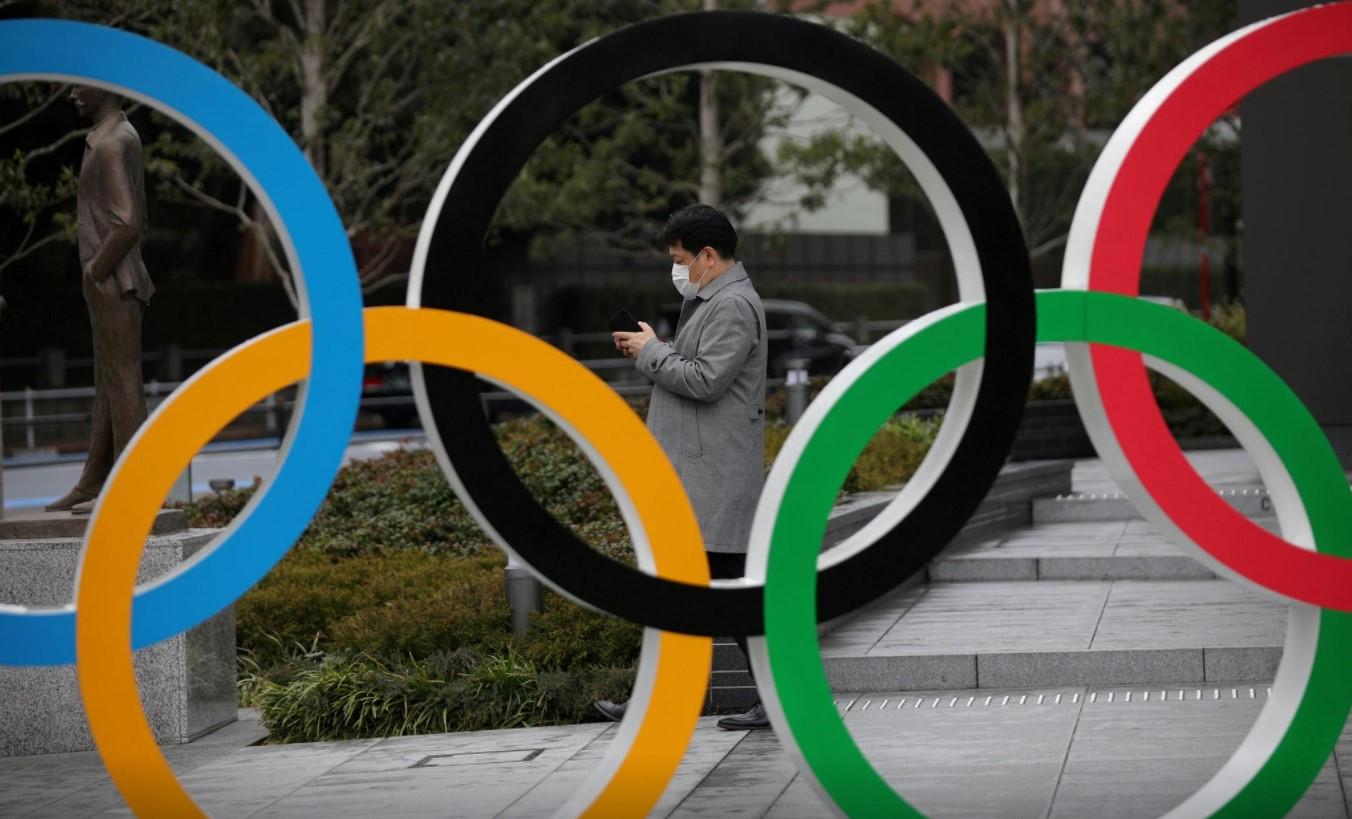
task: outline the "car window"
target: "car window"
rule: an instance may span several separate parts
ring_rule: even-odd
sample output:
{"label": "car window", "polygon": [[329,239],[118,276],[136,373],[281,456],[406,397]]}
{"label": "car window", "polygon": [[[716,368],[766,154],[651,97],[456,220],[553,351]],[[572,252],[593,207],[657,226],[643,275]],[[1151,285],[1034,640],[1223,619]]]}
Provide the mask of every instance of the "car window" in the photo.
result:
{"label": "car window", "polygon": [[811,316],[799,314],[795,314],[792,321],[793,337],[801,341],[811,341],[820,338],[825,332],[824,328]]}
{"label": "car window", "polygon": [[767,337],[770,341],[777,342],[786,341],[793,336],[792,322],[793,316],[788,313],[776,311],[767,311],[765,315],[767,330]]}

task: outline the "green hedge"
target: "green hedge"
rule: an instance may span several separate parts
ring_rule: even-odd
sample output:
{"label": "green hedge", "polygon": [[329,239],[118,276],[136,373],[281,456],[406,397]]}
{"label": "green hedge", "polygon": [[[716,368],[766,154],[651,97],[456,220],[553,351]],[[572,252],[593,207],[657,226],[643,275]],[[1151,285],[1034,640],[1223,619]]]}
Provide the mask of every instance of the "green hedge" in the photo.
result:
{"label": "green hedge", "polygon": [[590,611],[547,591],[544,612],[533,614],[530,631],[522,637],[512,636],[503,583],[503,559],[499,553],[465,557],[409,550],[333,557],[313,549],[294,552],[236,604],[237,638],[241,655],[241,703],[257,706],[274,743],[577,722],[596,718],[589,703],[596,698],[626,698],[643,633],[638,625]]}
{"label": "green hedge", "polygon": [[[504,591],[504,556],[477,527],[451,491],[429,451],[399,450],[345,466],[297,547],[236,605],[242,701],[258,706],[273,741],[300,741],[580,721],[595,718],[589,704],[596,697],[626,697],[643,633],[638,625],[587,610],[549,591],[525,636],[512,636]],[[569,438],[541,416],[511,420],[495,428],[501,447],[528,489],[558,519],[594,547],[618,560],[634,561],[627,532],[613,498],[595,470]],[[845,491],[875,489],[905,481],[928,449],[939,420],[892,419],[881,427],[846,480]],[[209,495],[188,506],[192,526],[225,526],[244,507],[257,487]],[[781,421],[770,422],[766,433],[768,465],[789,431]]]}
{"label": "green hedge", "polygon": [[[398,449],[373,459],[356,461],[343,468],[296,548],[317,551],[334,557],[411,550],[467,556],[497,549],[469,515],[449,487],[429,449]],[[574,443],[542,415],[513,419],[494,427],[500,445],[530,493],[553,515],[592,546],[619,560],[631,559],[630,545],[618,509],[602,478]],[[219,527],[228,524],[253,494],[254,487],[205,496],[188,507],[196,525]]]}

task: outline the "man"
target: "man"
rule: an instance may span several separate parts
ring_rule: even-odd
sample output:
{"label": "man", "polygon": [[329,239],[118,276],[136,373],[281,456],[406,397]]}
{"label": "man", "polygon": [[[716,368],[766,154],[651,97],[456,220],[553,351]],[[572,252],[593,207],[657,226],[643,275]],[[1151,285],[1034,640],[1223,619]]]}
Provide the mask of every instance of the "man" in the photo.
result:
{"label": "man", "polygon": [[139,250],[146,214],[141,143],[137,133],[122,111],[117,96],[97,88],[76,86],[69,95],[78,112],[96,124],[88,135],[77,187],[78,242],[84,294],[92,327],[95,364],[95,392],[89,454],[79,481],[69,493],[46,507],[48,511],[70,510],[76,514],[89,512],[115,461],[147,415],[142,378],[140,340],[142,313],[154,291]]}
{"label": "man", "polygon": [[[737,235],[726,216],[710,206],[695,204],[674,213],[659,236],[673,262],[672,280],[684,299],[674,339],[670,343],[658,340],[649,325],[640,321],[640,332],[614,334],[616,348],[635,361],[636,368],[654,382],[646,423],[673,464],[695,509],[714,579],[743,577],[750,530],[764,477],[764,407],[767,358],[766,325],[762,303],[742,264],[735,259]],[[768,727],[769,721],[759,701],[747,713],[722,719],[719,726],[729,730]],[[616,720],[623,715],[623,706],[604,702],[596,704],[603,714]],[[737,636],[738,644],[746,654],[746,637]]]}

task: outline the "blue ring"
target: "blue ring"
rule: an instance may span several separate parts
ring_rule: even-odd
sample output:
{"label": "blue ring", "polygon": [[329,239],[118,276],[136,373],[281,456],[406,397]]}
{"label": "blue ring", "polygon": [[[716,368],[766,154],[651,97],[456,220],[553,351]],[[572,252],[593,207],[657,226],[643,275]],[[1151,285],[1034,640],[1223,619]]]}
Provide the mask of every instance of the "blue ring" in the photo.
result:
{"label": "blue ring", "polygon": [[[301,413],[289,430],[285,456],[272,481],[210,550],[135,596],[133,612],[133,648],[143,648],[187,630],[227,607],[278,562],[307,526],[339,469],[357,413],[364,356],[362,304],[355,262],[341,220],[325,188],[289,135],[250,97],[219,74],[181,52],[139,36],[103,26],[56,20],[0,21],[0,83],[26,79],[65,82],[96,82],[151,102],[217,146],[224,157],[275,210],[279,235],[292,243],[302,316],[312,320],[311,376],[301,390]],[[7,606],[0,610],[0,665],[61,665],[75,662],[74,609],[25,610]]]}

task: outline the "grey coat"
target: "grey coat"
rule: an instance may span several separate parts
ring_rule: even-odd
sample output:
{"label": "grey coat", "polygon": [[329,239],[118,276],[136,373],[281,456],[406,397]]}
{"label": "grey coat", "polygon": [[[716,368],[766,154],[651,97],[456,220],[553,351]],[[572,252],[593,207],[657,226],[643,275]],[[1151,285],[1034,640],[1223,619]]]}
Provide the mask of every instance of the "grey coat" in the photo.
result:
{"label": "grey coat", "polygon": [[696,512],[707,551],[745,553],[764,475],[764,411],[767,356],[765,316],[761,300],[740,262],[683,303],[675,337],[671,343],[655,340],[645,345],[636,360],[636,368],[654,382],[646,423],[676,469]]}

